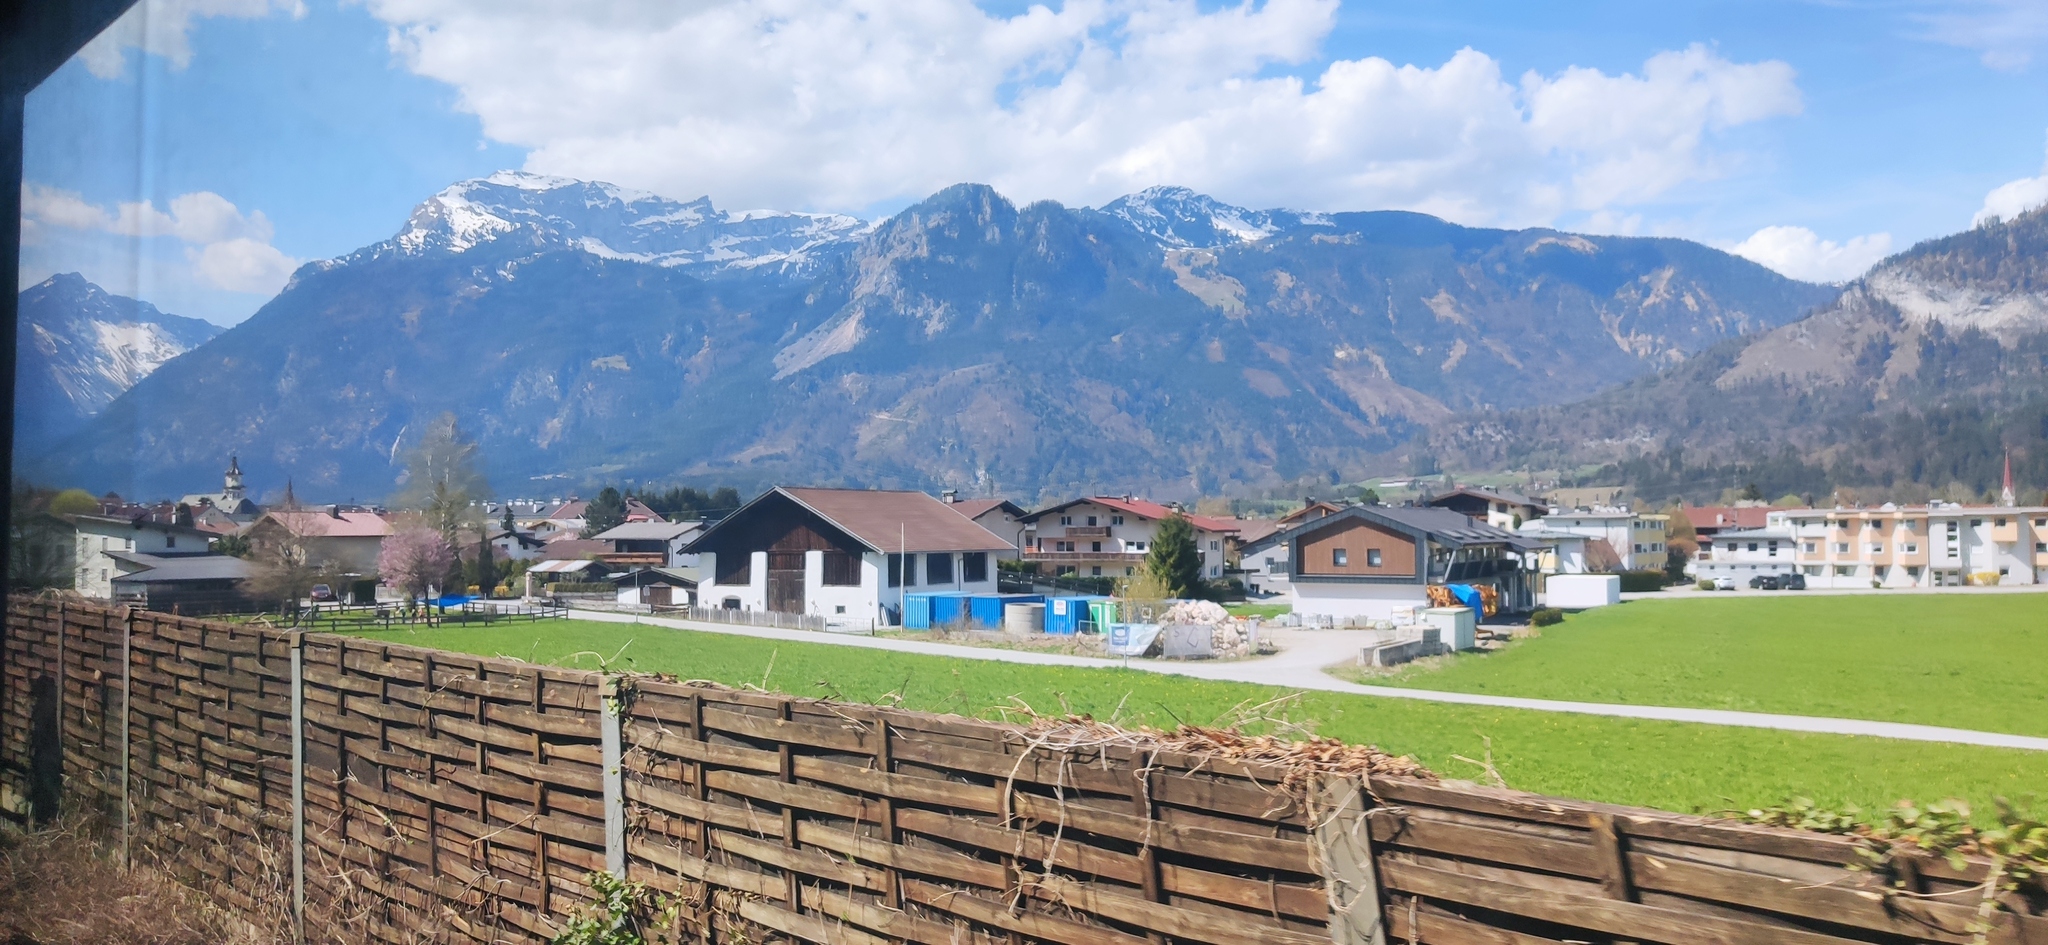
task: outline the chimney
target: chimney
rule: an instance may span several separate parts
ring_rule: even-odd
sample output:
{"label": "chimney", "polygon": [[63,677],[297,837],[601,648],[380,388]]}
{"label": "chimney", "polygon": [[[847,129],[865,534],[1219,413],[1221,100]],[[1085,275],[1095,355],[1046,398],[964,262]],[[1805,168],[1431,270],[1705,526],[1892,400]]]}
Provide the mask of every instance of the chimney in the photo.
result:
{"label": "chimney", "polygon": [[1129,492],[1125,492],[1122,497],[1123,501],[1128,502],[1133,501],[1133,494]]}
{"label": "chimney", "polygon": [[947,489],[942,491],[941,495],[942,501],[948,504],[957,504],[958,492],[954,489]]}
{"label": "chimney", "polygon": [[338,520],[342,518],[340,505],[331,505],[329,508],[329,513],[331,517]]}

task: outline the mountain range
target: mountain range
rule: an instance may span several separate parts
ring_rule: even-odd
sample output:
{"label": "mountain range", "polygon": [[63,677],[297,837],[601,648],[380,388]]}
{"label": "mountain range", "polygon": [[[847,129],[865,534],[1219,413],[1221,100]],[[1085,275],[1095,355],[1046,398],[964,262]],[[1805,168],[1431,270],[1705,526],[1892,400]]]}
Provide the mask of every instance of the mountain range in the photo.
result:
{"label": "mountain range", "polygon": [[451,411],[480,442],[499,490],[518,494],[535,481],[802,482],[959,488],[1029,497],[1085,489],[1144,489],[1174,496],[1311,475],[1351,478],[1378,471],[1430,430],[1472,416],[1579,400],[1673,367],[1719,344],[1786,325],[1839,294],[1690,241],[1471,228],[1408,212],[1315,213],[1237,208],[1182,188],[1154,188],[1093,209],[1011,202],[986,185],[957,184],[874,224],[842,216],[764,211],[734,213],[594,183],[508,172],[457,184],[421,203],[392,239],[300,268],[280,294],[246,321],[144,377],[23,471],[47,479],[157,495],[210,479],[231,451],[255,481],[293,479],[301,494],[376,497],[392,492],[405,448],[434,416]]}
{"label": "mountain range", "polygon": [[14,401],[16,451],[31,456],[105,409],[112,401],[165,363],[215,338],[223,329],[206,321],[162,313],[150,304],[106,292],[75,273],[56,275],[20,293],[17,328],[18,369]]}
{"label": "mountain range", "polygon": [[2015,477],[2035,494],[2048,483],[2048,207],[1914,246],[1881,262],[1806,319],[1720,343],[1670,370],[1643,377],[1568,406],[1474,411],[1439,425],[1431,437],[1442,454],[1466,468],[1609,466],[1603,476],[1630,478],[1649,496],[1705,495],[1755,482],[1771,495],[1867,485],[1893,495],[1904,482],[1973,499],[1999,488],[2009,452]]}

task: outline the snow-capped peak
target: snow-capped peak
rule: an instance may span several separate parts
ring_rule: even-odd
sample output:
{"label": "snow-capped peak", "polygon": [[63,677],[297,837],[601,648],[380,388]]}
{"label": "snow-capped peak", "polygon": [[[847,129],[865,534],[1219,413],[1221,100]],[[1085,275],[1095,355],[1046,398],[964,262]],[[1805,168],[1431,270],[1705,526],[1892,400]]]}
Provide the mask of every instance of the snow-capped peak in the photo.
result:
{"label": "snow-capped peak", "polygon": [[1169,248],[1212,248],[1262,240],[1290,227],[1324,222],[1320,215],[1284,210],[1251,210],[1223,203],[1182,186],[1154,186],[1103,205],[1099,211],[1121,220]]}
{"label": "snow-capped peak", "polygon": [[501,171],[488,176],[456,183],[418,205],[393,243],[406,254],[461,253],[509,240],[524,249],[576,249],[603,257],[688,269],[707,275],[731,269],[777,268],[801,276],[870,227],[852,216],[765,210],[730,213],[718,210],[706,196],[686,202],[610,184],[515,171]]}

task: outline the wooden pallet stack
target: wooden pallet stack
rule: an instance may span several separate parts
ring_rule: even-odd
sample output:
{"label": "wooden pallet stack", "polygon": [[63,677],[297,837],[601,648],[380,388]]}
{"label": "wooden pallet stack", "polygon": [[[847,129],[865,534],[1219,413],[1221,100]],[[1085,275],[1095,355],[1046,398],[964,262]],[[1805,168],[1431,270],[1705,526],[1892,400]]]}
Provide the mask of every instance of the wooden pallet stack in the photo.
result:
{"label": "wooden pallet stack", "polygon": [[0,795],[17,804],[26,791],[38,680],[62,675],[60,723],[70,804],[103,814],[133,848],[253,918],[285,928],[298,915],[307,941],[376,942],[545,942],[592,897],[588,876],[609,868],[682,902],[677,940],[690,942],[1189,943],[1520,945],[1527,943],[2048,943],[2048,888],[2037,878],[1998,898],[1989,924],[1976,921],[1990,864],[1905,855],[1872,873],[1853,840],[1410,778],[1318,775],[1297,763],[1239,762],[1116,733],[1104,737],[527,664],[321,634],[293,634],[52,599],[11,599],[0,667]]}

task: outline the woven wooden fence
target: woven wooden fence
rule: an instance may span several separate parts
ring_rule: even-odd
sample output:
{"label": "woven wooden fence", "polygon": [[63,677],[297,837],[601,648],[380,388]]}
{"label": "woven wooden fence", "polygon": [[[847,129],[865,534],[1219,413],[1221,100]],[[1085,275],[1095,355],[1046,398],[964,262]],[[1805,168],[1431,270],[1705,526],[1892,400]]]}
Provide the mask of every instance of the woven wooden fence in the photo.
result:
{"label": "woven wooden fence", "polygon": [[318,634],[287,634],[51,599],[11,600],[0,680],[0,796],[17,805],[29,788],[37,682],[63,665],[61,715],[68,803],[106,812],[139,857],[160,863],[242,911],[299,918],[310,942],[547,941],[590,896],[589,874],[608,869],[678,897],[679,942],[956,943],[1441,943],[2048,943],[2048,890],[2036,881],[1995,898],[1988,924],[1977,921],[1989,865],[1908,856],[1877,872],[1847,868],[1862,861],[1851,840],[1411,778],[1343,776],[1302,764],[1230,760],[1137,738],[1042,730],[635,677],[623,678]]}

